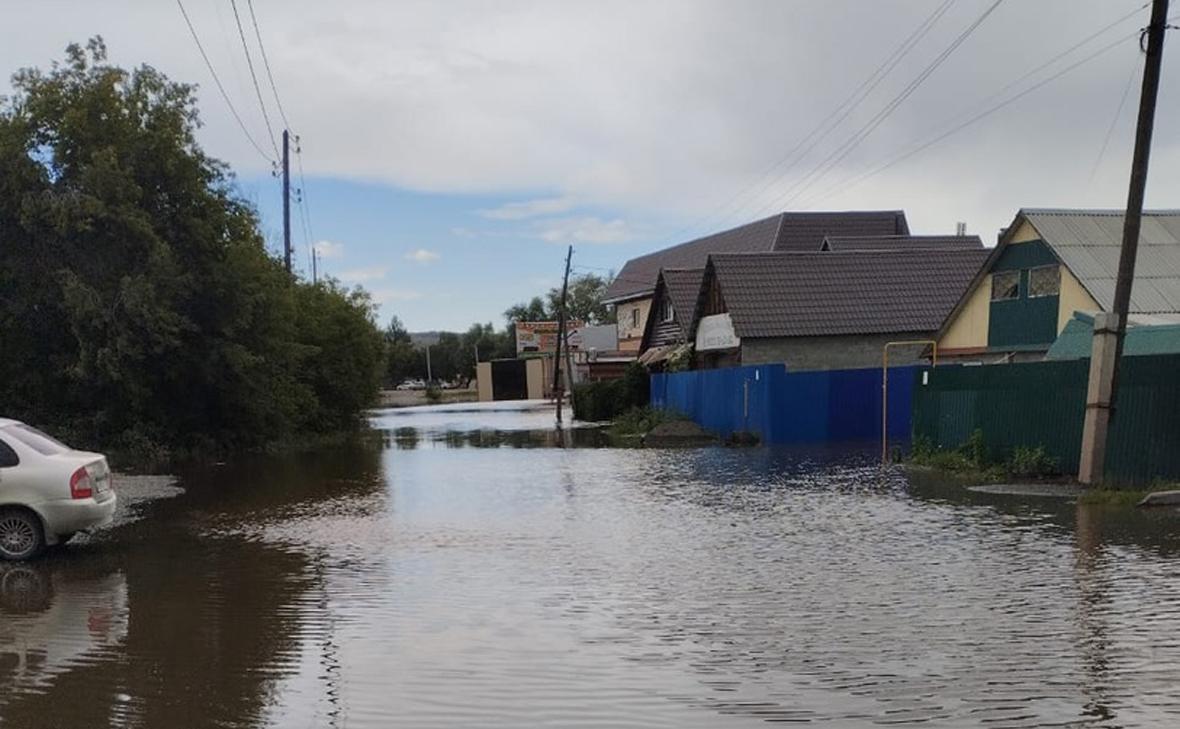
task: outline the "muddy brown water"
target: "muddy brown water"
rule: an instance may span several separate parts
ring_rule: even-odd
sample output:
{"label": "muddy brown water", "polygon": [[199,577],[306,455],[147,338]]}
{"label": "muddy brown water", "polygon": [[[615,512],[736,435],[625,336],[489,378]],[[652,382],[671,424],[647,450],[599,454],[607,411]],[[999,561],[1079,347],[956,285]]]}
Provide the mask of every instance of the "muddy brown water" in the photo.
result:
{"label": "muddy brown water", "polygon": [[0,727],[739,727],[791,721],[838,727],[922,723],[933,726],[1178,726],[1180,718],[1180,522],[1172,515],[1080,506],[1063,499],[986,494],[874,467],[871,449],[815,451],[770,448],[670,450],[605,448],[594,430],[555,435],[548,412],[425,410],[376,412],[377,438],[319,452],[192,469],[181,474],[182,494],[129,485],[117,525],[34,564],[0,567]]}

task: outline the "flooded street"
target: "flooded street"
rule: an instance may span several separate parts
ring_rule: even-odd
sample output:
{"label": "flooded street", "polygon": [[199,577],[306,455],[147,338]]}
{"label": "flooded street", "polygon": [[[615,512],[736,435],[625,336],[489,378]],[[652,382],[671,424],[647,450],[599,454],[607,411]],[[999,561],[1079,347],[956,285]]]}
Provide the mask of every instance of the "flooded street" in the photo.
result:
{"label": "flooded street", "polygon": [[0,567],[0,726],[7,727],[722,727],[796,721],[837,727],[924,722],[932,726],[1175,726],[1180,720],[1180,523],[1173,516],[1077,505],[1066,499],[975,493],[931,479],[877,470],[871,444],[863,452],[820,453],[777,448],[669,450],[605,448],[597,431],[553,434],[551,412],[456,407],[375,412],[379,439],[296,456],[261,458],[181,473],[182,493],[137,491],[115,527],[33,564]]}

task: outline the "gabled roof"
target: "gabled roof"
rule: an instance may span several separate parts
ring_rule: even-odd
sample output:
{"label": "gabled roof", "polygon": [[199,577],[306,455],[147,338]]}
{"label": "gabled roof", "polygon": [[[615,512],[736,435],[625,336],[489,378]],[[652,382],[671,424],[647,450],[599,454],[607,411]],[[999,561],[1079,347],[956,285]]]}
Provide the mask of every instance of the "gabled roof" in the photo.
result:
{"label": "gabled roof", "polygon": [[704,271],[704,267],[691,269],[664,269],[661,273],[664,285],[676,313],[676,318],[683,331],[688,332],[700,289]]}
{"label": "gabled roof", "polygon": [[924,236],[892,235],[859,237],[847,236],[827,236],[820,250],[828,251],[852,251],[947,248],[983,249],[983,243],[978,235],[946,235],[942,236],[932,235]]}
{"label": "gabled roof", "polygon": [[609,303],[650,295],[654,290],[657,275],[661,269],[679,269],[703,267],[709,254],[784,251],[818,251],[827,235],[862,236],[907,235],[910,231],[903,211],[847,211],[843,212],[785,212],[728,230],[700,238],[629,260],[609,286],[604,298]]}
{"label": "gabled roof", "polygon": [[939,328],[990,253],[985,249],[931,249],[916,250],[758,254],[719,254],[710,256],[705,277],[715,276],[737,335],[744,338],[933,332]]}
{"label": "gabled roof", "polygon": [[[1027,219],[1043,240],[1104,310],[1112,310],[1123,231],[1124,211],[1087,209],[1021,209],[1016,220]],[[1143,214],[1134,280],[1129,311],[1136,313],[1180,312],[1180,210],[1145,210]],[[1001,236],[1001,247],[1007,241]],[[1007,230],[1015,231],[1015,224]]]}

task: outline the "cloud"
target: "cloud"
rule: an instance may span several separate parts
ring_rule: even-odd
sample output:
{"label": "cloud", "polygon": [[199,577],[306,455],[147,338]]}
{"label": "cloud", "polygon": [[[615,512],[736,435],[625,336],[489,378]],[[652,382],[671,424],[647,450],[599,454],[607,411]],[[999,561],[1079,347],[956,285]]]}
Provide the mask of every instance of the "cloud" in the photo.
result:
{"label": "cloud", "polygon": [[606,220],[596,217],[588,216],[543,221],[536,235],[543,240],[556,243],[577,243],[606,244],[627,242],[636,238],[635,234],[621,218]]}
{"label": "cloud", "polygon": [[353,282],[358,283],[376,280],[384,278],[388,270],[385,266],[374,266],[362,268],[347,270],[338,274],[338,278],[346,282]]}
{"label": "cloud", "polygon": [[342,256],[344,251],[344,244],[325,240],[321,240],[313,245],[313,249],[318,252],[321,258],[327,259],[338,258]]}
{"label": "cloud", "polygon": [[482,209],[476,212],[484,218],[499,220],[519,220],[569,211],[573,207],[571,199],[564,197],[555,197],[508,203],[492,209]]}
{"label": "cloud", "polygon": [[450,229],[450,232],[457,237],[466,238],[473,238],[477,236],[477,232],[469,228],[461,226],[455,226]]}
{"label": "cloud", "polygon": [[406,260],[425,265],[438,260],[440,257],[438,253],[426,249],[420,248],[413,251],[408,252],[403,256]]}
{"label": "cloud", "polygon": [[375,302],[379,304],[401,301],[410,301],[422,298],[422,294],[414,290],[391,288],[384,288],[370,291],[370,295]]}

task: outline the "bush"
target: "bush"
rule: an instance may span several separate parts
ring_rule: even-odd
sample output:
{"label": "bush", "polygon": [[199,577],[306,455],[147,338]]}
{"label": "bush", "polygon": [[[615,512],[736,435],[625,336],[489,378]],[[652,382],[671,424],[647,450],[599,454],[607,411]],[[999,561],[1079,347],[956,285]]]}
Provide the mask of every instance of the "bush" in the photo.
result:
{"label": "bush", "polygon": [[1043,446],[1038,446],[1034,448],[1019,446],[1014,449],[1013,455],[1006,464],[1008,473],[1012,475],[1034,477],[1044,477],[1060,474],[1057,461],[1048,454]]}
{"label": "bush", "polygon": [[1030,447],[1016,446],[1009,458],[1001,462],[991,458],[981,430],[975,430],[965,442],[955,449],[937,449],[927,437],[915,438],[911,447],[910,462],[948,472],[976,474],[990,480],[998,480],[1008,477],[1044,478],[1060,474],[1057,461],[1049,455],[1043,446]]}
{"label": "bush", "polygon": [[442,392],[440,388],[432,385],[425,390],[425,397],[429,403],[439,403],[442,399]]}
{"label": "bush", "polygon": [[593,422],[612,420],[632,409],[647,407],[650,399],[650,380],[645,368],[633,362],[626,370],[623,377],[617,380],[583,383],[574,387],[573,396],[574,417],[579,420]]}
{"label": "bush", "polygon": [[611,433],[616,436],[623,435],[641,435],[647,433],[660,424],[682,418],[663,410],[654,409],[649,406],[633,407],[616,418],[611,427]]}

